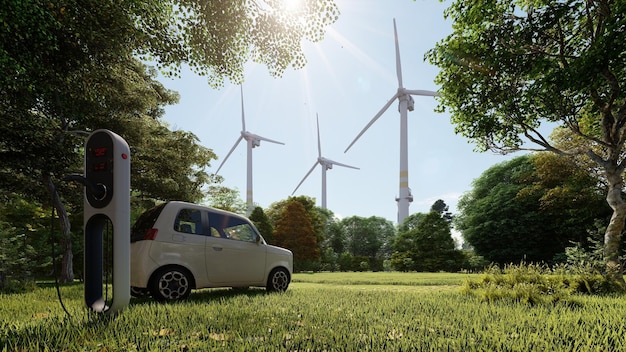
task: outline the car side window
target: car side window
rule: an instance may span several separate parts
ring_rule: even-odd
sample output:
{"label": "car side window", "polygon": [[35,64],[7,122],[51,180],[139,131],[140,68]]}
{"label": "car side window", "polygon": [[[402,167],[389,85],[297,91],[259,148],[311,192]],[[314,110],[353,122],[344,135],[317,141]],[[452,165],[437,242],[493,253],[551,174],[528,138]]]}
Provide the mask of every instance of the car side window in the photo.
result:
{"label": "car side window", "polygon": [[201,211],[196,209],[181,209],[178,214],[175,221],[174,226],[174,230],[179,232],[191,234],[195,234],[202,235],[203,231]]}
{"label": "car side window", "polygon": [[256,235],[254,231],[250,225],[246,223],[240,224],[224,228],[224,232],[227,234],[228,238],[248,242],[256,242]]}
{"label": "car side window", "polygon": [[243,219],[237,217],[233,217],[221,214],[215,214],[209,213],[209,221],[212,233],[213,236],[248,242],[257,242],[257,234],[251,225]]}

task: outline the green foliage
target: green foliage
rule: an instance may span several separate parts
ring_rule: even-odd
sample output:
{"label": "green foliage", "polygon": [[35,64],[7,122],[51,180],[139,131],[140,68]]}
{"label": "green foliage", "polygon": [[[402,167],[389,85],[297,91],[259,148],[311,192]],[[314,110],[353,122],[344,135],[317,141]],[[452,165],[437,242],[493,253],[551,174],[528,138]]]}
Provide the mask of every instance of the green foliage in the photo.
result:
{"label": "green foliage", "polygon": [[[352,257],[363,257],[368,259],[372,267],[382,268],[382,262],[390,257],[392,250],[392,246],[396,235],[394,226],[391,222],[381,217],[373,216],[367,218],[356,216],[341,219],[340,223],[344,230],[346,241],[346,249]],[[374,262],[381,263],[374,266]],[[359,259],[359,267],[361,261]]]}
{"label": "green foliage", "polygon": [[473,188],[459,200],[459,213],[456,217],[455,226],[462,233],[464,238],[474,249],[476,253],[491,262],[503,264],[525,260],[529,262],[549,262],[556,254],[563,253],[571,241],[581,242],[586,236],[588,229],[594,226],[595,219],[609,217],[610,211],[604,201],[601,193],[597,191],[597,182],[574,166],[558,158],[543,154],[537,154],[518,157],[491,167],[473,182]]}
{"label": "green foliage", "polygon": [[240,214],[245,214],[247,210],[247,204],[239,196],[239,191],[236,189],[232,189],[218,184],[214,184],[209,186],[207,193],[208,193],[208,201],[210,206],[216,208],[225,210]]}
{"label": "green foliage", "polygon": [[325,211],[315,205],[315,200],[314,198],[302,195],[295,197],[291,196],[286,199],[272,203],[266,211],[268,217],[272,226],[276,229],[278,223],[281,219],[286,207],[294,201],[299,202],[304,208],[313,227],[319,254],[324,252],[325,234],[328,220],[332,218],[332,213]]}
{"label": "green foliage", "polygon": [[302,203],[296,200],[291,200],[284,209],[278,221],[274,230],[274,239],[277,245],[288,249],[293,252],[294,266],[294,271],[306,270],[310,265],[309,261],[319,260],[320,254],[313,226],[311,220]]}
{"label": "green foliage", "polygon": [[[606,181],[606,200],[614,212],[613,219],[620,219],[607,226],[604,243],[607,268],[619,277],[623,268],[619,261],[620,243],[626,209],[622,195],[625,165],[623,159],[626,140],[626,30],[626,6],[624,1],[549,0],[543,1],[496,0],[491,1],[457,0],[445,11],[445,16],[453,22],[452,32],[425,55],[430,62],[441,68],[435,82],[441,85],[439,92],[440,111],[449,110],[456,131],[476,143],[478,149],[505,152],[533,148],[563,155],[584,155],[592,160]],[[574,148],[564,148],[552,142],[542,134],[542,126],[549,123],[567,129],[579,141]],[[524,144],[526,138],[532,145]]]}
{"label": "green foliage", "polygon": [[421,213],[415,213],[410,215],[406,218],[405,219],[403,223],[399,225],[398,229],[398,233],[400,233],[407,232],[416,228],[422,221],[426,215],[427,214]]}
{"label": "green foliage", "polygon": [[462,289],[464,293],[475,295],[486,301],[509,300],[526,304],[544,304],[569,303],[578,304],[579,298],[578,294],[602,294],[623,293],[624,291],[619,283],[611,278],[587,267],[567,266],[559,266],[552,268],[544,265],[523,263],[519,265],[508,265],[501,269],[497,266],[493,266],[486,270],[479,279],[470,279],[465,282]]}
{"label": "green foliage", "polygon": [[[514,0],[500,0],[489,2],[477,2],[469,0],[457,0],[446,11],[445,16],[453,21],[453,33],[441,41],[426,55],[430,61],[441,68],[437,81],[442,87],[441,109],[450,109],[457,131],[478,142],[480,149],[515,149],[522,145],[521,137],[525,134],[542,147],[550,149],[548,140],[539,137],[537,127],[544,121],[557,121],[576,132],[582,132],[591,144],[596,136],[585,134],[590,131],[580,131],[578,123],[586,111],[594,111],[594,120],[599,121],[606,116],[599,114],[606,106],[616,118],[625,118],[619,111],[624,105],[624,93],[619,89],[626,77],[624,50],[626,34],[623,30],[625,7],[620,1],[589,3],[584,0],[527,2],[522,3]],[[607,99],[596,99],[603,95]]]}
{"label": "green foliage", "polygon": [[409,231],[399,233],[393,245],[394,252],[391,257],[391,265],[395,270],[406,271],[457,271],[464,267],[464,257],[460,251],[456,250],[449,223],[444,214],[437,211],[432,211],[426,214],[415,228]]}
{"label": "green foliage", "polygon": [[4,204],[0,205],[0,229],[2,239],[5,243],[0,247],[0,252],[4,252],[0,267],[4,267],[6,276],[18,280],[30,281],[37,277],[45,276],[52,271],[52,263],[50,241],[50,214],[35,202],[29,201],[17,195],[10,195]]}
{"label": "green foliage", "polygon": [[60,240],[64,258],[61,281],[71,281],[74,277],[71,266],[73,236],[68,217],[80,211],[82,187],[58,183],[65,176],[81,169],[84,138],[74,132],[87,132],[102,128],[110,129],[125,138],[131,147],[133,194],[145,200],[183,200],[197,202],[204,198],[203,187],[211,181],[205,169],[216,154],[201,146],[194,133],[172,130],[160,120],[164,106],[178,102],[178,96],[156,81],[156,71],[142,64],[150,60],[174,76],[183,64],[209,77],[209,83],[218,86],[228,79],[240,83],[243,79],[243,65],[250,60],[264,63],[273,75],[279,76],[289,66],[302,67],[305,62],[300,39],[321,40],[326,26],[337,20],[338,10],[333,0],[308,0],[295,12],[281,11],[281,2],[269,1],[260,6],[243,1],[162,1],[158,0],[76,1],[7,0],[0,7],[0,105],[0,198],[14,192],[45,205],[54,197],[62,235]]}
{"label": "green foliage", "polygon": [[254,224],[266,241],[271,244],[274,243],[274,239],[273,228],[267,216],[261,207],[255,207],[251,214],[250,214],[249,218]]}
{"label": "green foliage", "polygon": [[481,256],[476,254],[473,250],[468,250],[464,249],[460,251],[465,257],[464,261],[465,265],[463,268],[471,272],[481,272],[490,265],[490,262],[485,259],[485,258]]}
{"label": "green foliage", "polygon": [[27,243],[26,234],[13,227],[4,222],[0,222],[0,292],[11,293],[22,292],[33,289],[34,283],[34,271],[36,268],[36,264],[32,259],[36,258],[36,252],[32,246]]}

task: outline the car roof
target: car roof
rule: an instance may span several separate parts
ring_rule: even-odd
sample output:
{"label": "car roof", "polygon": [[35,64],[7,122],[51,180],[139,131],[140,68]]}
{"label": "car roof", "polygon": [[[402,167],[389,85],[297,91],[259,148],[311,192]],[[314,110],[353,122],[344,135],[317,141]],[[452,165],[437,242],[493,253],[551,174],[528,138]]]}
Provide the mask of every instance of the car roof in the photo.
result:
{"label": "car roof", "polygon": [[171,205],[178,208],[181,207],[185,207],[206,210],[210,212],[226,216],[242,218],[243,219],[248,219],[248,218],[239,214],[224,210],[215,208],[205,205],[181,201],[168,201],[167,206]]}

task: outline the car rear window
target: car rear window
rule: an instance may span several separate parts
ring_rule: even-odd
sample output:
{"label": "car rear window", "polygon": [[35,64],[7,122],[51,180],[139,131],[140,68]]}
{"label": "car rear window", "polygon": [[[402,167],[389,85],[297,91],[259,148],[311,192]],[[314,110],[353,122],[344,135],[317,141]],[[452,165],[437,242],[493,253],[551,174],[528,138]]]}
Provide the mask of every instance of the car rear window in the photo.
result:
{"label": "car rear window", "polygon": [[190,209],[184,208],[179,211],[174,224],[174,230],[180,232],[191,234],[195,234],[202,235],[203,231],[201,211],[196,209]]}
{"label": "car rear window", "polygon": [[146,211],[142,214],[139,217],[136,221],[131,230],[131,242],[135,242],[143,239],[147,231],[151,229],[162,211],[166,204],[167,203],[163,203]]}

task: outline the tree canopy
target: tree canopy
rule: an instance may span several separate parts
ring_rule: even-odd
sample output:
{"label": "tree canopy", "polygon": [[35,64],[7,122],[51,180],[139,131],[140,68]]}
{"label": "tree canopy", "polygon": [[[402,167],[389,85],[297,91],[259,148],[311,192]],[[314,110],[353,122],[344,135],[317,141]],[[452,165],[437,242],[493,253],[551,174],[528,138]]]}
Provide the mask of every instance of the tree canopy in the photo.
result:
{"label": "tree canopy", "polygon": [[[200,146],[194,134],[183,131],[172,131],[159,119],[163,113],[163,106],[177,102],[178,97],[155,80],[156,71],[145,66],[144,62],[155,63],[166,74],[177,75],[182,65],[188,65],[196,72],[207,76],[209,85],[220,86],[226,78],[239,84],[243,79],[243,65],[251,60],[264,64],[277,77],[289,66],[300,67],[306,62],[301,48],[302,40],[321,40],[326,26],[337,20],[338,12],[333,0],[307,0],[291,12],[281,9],[281,1],[252,2],[241,0],[181,1],[131,0],[78,1],[6,0],[0,7],[0,43],[0,160],[0,196],[7,198],[16,193],[45,204],[53,199],[63,234],[64,261],[63,282],[73,279],[71,268],[71,226],[66,208],[63,187],[77,194],[79,187],[59,184],[59,180],[81,168],[83,134],[101,128],[108,128],[125,138],[131,146],[133,194],[152,199],[173,199],[197,201],[203,198],[202,186],[211,181],[204,169],[215,156],[209,149]],[[74,197],[73,202],[80,202],[81,197]]]}
{"label": "tree canopy", "polygon": [[437,210],[433,210],[425,215],[420,223],[414,228],[406,232],[399,233],[393,245],[394,252],[391,257],[391,264],[394,269],[405,271],[426,271],[430,272],[439,271],[457,271],[462,267],[463,257],[460,251],[456,250],[454,240],[452,237],[449,221]]}
{"label": "tree canopy", "polygon": [[[487,1],[457,0],[445,11],[445,16],[453,22],[453,32],[427,53],[427,58],[441,69],[436,81],[440,86],[440,110],[449,110],[457,132],[473,140],[481,151],[489,149],[504,152],[522,149],[534,149],[551,151],[561,155],[584,154],[601,168],[608,185],[607,201],[613,210],[613,215],[605,234],[605,253],[608,271],[623,282],[619,260],[621,234],[626,216],[626,204],[622,198],[626,129],[626,54],[626,5],[625,1],[605,0],[532,1],[500,0]],[[573,149],[558,148],[543,135],[540,127],[546,123],[556,123],[586,142]],[[523,144],[525,137],[532,145]]]}
{"label": "tree canopy", "polygon": [[317,260],[320,256],[320,252],[312,223],[310,218],[304,206],[301,202],[292,199],[284,207],[280,218],[277,222],[274,231],[274,240],[277,245],[289,249],[293,252],[294,260],[294,270],[300,270],[305,267],[307,262]]}
{"label": "tree canopy", "polygon": [[380,270],[384,260],[390,257],[392,250],[392,245],[396,234],[395,229],[391,221],[381,217],[373,216],[367,218],[358,216],[352,216],[341,220],[341,225],[345,234],[347,251],[354,257],[366,257],[370,262],[371,268]]}
{"label": "tree canopy", "polygon": [[459,213],[456,218],[456,228],[462,232],[464,238],[474,249],[477,254],[492,262],[500,264],[518,263],[522,261],[533,262],[552,262],[556,254],[562,254],[572,242],[584,243],[596,219],[606,219],[610,212],[597,189],[595,180],[586,173],[556,155],[541,153],[534,155],[521,156],[508,161],[492,166],[473,182],[473,188],[459,200]]}

